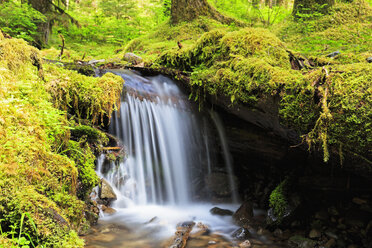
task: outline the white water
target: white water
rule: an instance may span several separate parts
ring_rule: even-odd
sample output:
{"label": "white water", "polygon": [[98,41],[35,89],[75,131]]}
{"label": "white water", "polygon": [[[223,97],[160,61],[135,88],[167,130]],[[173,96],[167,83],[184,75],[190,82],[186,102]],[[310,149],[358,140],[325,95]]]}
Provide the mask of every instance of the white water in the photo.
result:
{"label": "white water", "polygon": [[[113,187],[118,198],[112,206],[119,211],[112,216],[105,216],[105,220],[135,225],[136,223],[142,225],[154,217],[158,217],[155,222],[149,224],[158,226],[156,232],[162,236],[171,235],[174,231],[177,223],[190,220],[199,221],[210,226],[215,230],[228,233],[235,227],[231,222],[231,217],[218,217],[210,215],[209,209],[216,205],[208,204],[198,204],[193,201],[192,168],[199,168],[206,167],[205,174],[211,173],[213,165],[210,152],[213,145],[209,139],[205,119],[202,123],[193,111],[186,98],[175,84],[170,80],[161,76],[154,77],[147,79],[129,72],[119,74],[126,80],[127,92],[123,92],[124,100],[121,104],[120,113],[116,113],[111,121],[110,132],[119,138],[126,149],[126,159],[118,165],[112,162],[107,172],[104,167],[104,155],[98,158],[97,171],[98,175],[105,178]],[[232,163],[224,135],[223,126],[214,113],[213,118],[216,125],[223,150],[227,171],[231,176],[228,188],[235,189],[232,179]],[[237,198],[235,192],[232,197],[235,203]],[[225,207],[234,209],[238,207],[231,205]]]}

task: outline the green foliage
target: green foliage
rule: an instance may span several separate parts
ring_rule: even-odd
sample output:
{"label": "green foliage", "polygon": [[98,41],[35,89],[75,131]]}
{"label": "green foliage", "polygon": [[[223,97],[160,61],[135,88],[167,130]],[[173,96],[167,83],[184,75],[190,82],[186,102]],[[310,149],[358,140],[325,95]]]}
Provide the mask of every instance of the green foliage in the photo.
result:
{"label": "green foliage", "polygon": [[0,4],[0,30],[12,36],[12,37],[21,38],[27,41],[32,42],[34,41],[34,38],[37,33],[37,25],[45,21],[46,19],[44,15],[34,9],[26,3],[22,3],[22,1],[10,0],[12,1],[6,1]]}
{"label": "green foliage", "polygon": [[134,9],[136,5],[134,1],[132,0],[107,0],[99,2],[99,6],[102,10],[105,16],[113,16],[117,19],[126,18],[130,18],[130,16],[133,16]]}
{"label": "green foliage", "polygon": [[[39,242],[38,235],[34,243],[30,234],[24,231],[23,226],[24,228],[24,223],[26,222],[25,217],[27,217],[28,221],[33,228],[37,236],[37,229],[37,228],[30,214],[26,212],[22,213],[20,221],[19,226],[16,224],[10,226],[11,230],[7,232],[3,232],[1,227],[1,223],[4,219],[0,219],[0,237],[6,237],[8,236],[12,238],[9,241],[8,247],[11,248],[29,248],[31,247],[36,248],[36,246]],[[44,245],[39,245],[37,247],[44,248]],[[17,233],[18,230],[18,235]],[[0,244],[1,246],[1,241]]]}
{"label": "green foliage", "polygon": [[251,26],[263,26],[267,27],[280,22],[292,14],[290,9],[283,5],[265,6],[267,5],[257,3],[257,1],[245,0],[234,0],[236,1],[218,0],[219,1],[213,0],[215,1],[209,1],[211,5],[217,8],[217,10],[227,15],[243,21],[247,23]]}
{"label": "green foliage", "polygon": [[114,46],[121,46],[131,40],[136,38],[153,29],[160,23],[169,18],[164,13],[166,7],[163,4],[163,0],[145,0],[140,4],[133,0],[117,1],[119,0],[105,1],[101,0],[92,3],[84,2],[79,3],[71,2],[69,12],[79,20],[81,27],[65,25],[59,25],[54,27],[54,34],[51,38],[51,45],[55,47],[60,45],[60,40],[57,35],[58,32],[63,34],[68,45],[68,49],[74,49],[81,53],[79,59],[85,54],[96,56],[93,58],[101,57],[101,54],[108,54],[111,56],[115,56],[113,51],[115,50]]}
{"label": "green foliage", "polygon": [[171,0],[163,0],[163,13],[165,17],[170,17],[171,13]]}
{"label": "green foliage", "polygon": [[280,28],[274,30],[292,49],[301,52],[306,55],[317,56],[322,56],[321,59],[326,60],[325,55],[331,52],[340,51],[342,55],[328,61],[324,64],[333,63],[355,63],[364,62],[367,57],[372,55],[370,49],[372,45],[372,28],[371,24],[372,8],[365,0],[356,0],[351,3],[341,3],[337,2],[327,16],[319,13],[305,15],[297,21],[289,21]]}
{"label": "green foliage", "polygon": [[274,189],[270,195],[269,202],[270,207],[273,209],[273,212],[278,219],[279,224],[282,220],[288,207],[287,192],[288,179],[287,179],[282,182]]}

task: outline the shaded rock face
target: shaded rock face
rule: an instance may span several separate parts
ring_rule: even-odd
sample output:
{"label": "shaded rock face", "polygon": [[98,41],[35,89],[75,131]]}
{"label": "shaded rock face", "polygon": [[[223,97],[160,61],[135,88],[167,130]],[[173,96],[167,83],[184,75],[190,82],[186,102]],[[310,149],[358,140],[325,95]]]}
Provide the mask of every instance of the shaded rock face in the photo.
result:
{"label": "shaded rock face", "polygon": [[225,173],[217,172],[209,174],[205,178],[205,184],[207,188],[207,190],[217,197],[226,197],[226,198],[230,197],[232,193],[232,189],[230,189],[229,184],[229,176]]}
{"label": "shaded rock face", "polygon": [[250,223],[253,216],[253,204],[249,202],[244,202],[234,214],[233,213],[233,218],[236,223],[241,226],[246,226]]}

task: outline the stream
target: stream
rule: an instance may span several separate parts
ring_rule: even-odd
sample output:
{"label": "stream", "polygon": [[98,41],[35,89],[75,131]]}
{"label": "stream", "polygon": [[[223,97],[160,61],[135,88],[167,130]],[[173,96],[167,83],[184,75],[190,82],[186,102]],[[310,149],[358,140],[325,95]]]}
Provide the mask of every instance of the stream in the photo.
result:
{"label": "stream", "polygon": [[[237,245],[243,241],[232,238],[234,232],[240,228],[234,224],[231,216],[219,216],[210,214],[210,209],[217,206],[235,212],[240,205],[236,190],[237,188],[233,174],[233,164],[226,140],[223,125],[217,113],[212,111],[200,112],[172,80],[163,76],[143,77],[132,71],[120,69],[109,71],[123,77],[125,81],[120,110],[113,115],[110,126],[110,133],[117,137],[125,148],[125,156],[121,162],[109,162],[104,154],[97,158],[97,174],[111,185],[118,199],[110,205],[117,211],[111,215],[102,213],[97,226],[93,227],[91,233],[85,237],[87,247],[105,248],[154,247],[172,247],[172,239],[180,223],[195,222],[186,247],[242,247]],[[225,177],[219,187],[230,196],[217,202],[210,197],[208,181],[212,181],[211,174],[216,171]],[[250,241],[257,247],[274,247],[266,237],[257,235],[252,231]],[[255,215],[263,215],[263,211],[255,210]],[[218,162],[223,166],[215,166]],[[213,130],[209,129],[210,124]]]}

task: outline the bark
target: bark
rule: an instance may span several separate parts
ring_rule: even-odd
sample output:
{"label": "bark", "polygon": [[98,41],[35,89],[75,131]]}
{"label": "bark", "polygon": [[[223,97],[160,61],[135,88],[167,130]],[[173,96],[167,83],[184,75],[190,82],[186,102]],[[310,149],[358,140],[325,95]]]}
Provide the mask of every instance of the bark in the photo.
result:
{"label": "bark", "polygon": [[28,0],[28,3],[35,9],[46,16],[47,18],[46,22],[38,24],[38,33],[39,33],[38,37],[35,37],[36,47],[41,48],[48,44],[49,38],[52,28],[53,23],[58,16],[61,15],[67,16],[67,18],[69,18],[71,22],[79,27],[79,23],[72,17],[68,14],[60,7],[54,4],[52,0]]}
{"label": "bark", "polygon": [[323,14],[328,14],[329,9],[334,5],[335,1],[336,0],[295,0],[294,2],[292,14],[296,17],[298,17],[298,14],[311,14],[315,12],[319,12]]}
{"label": "bark", "polygon": [[207,16],[226,24],[234,23],[239,26],[244,26],[243,23],[232,18],[224,16],[220,13],[207,2],[207,0],[172,0],[171,11],[171,20],[172,24],[177,24],[181,22],[186,22],[191,21],[195,19],[199,16]]}

